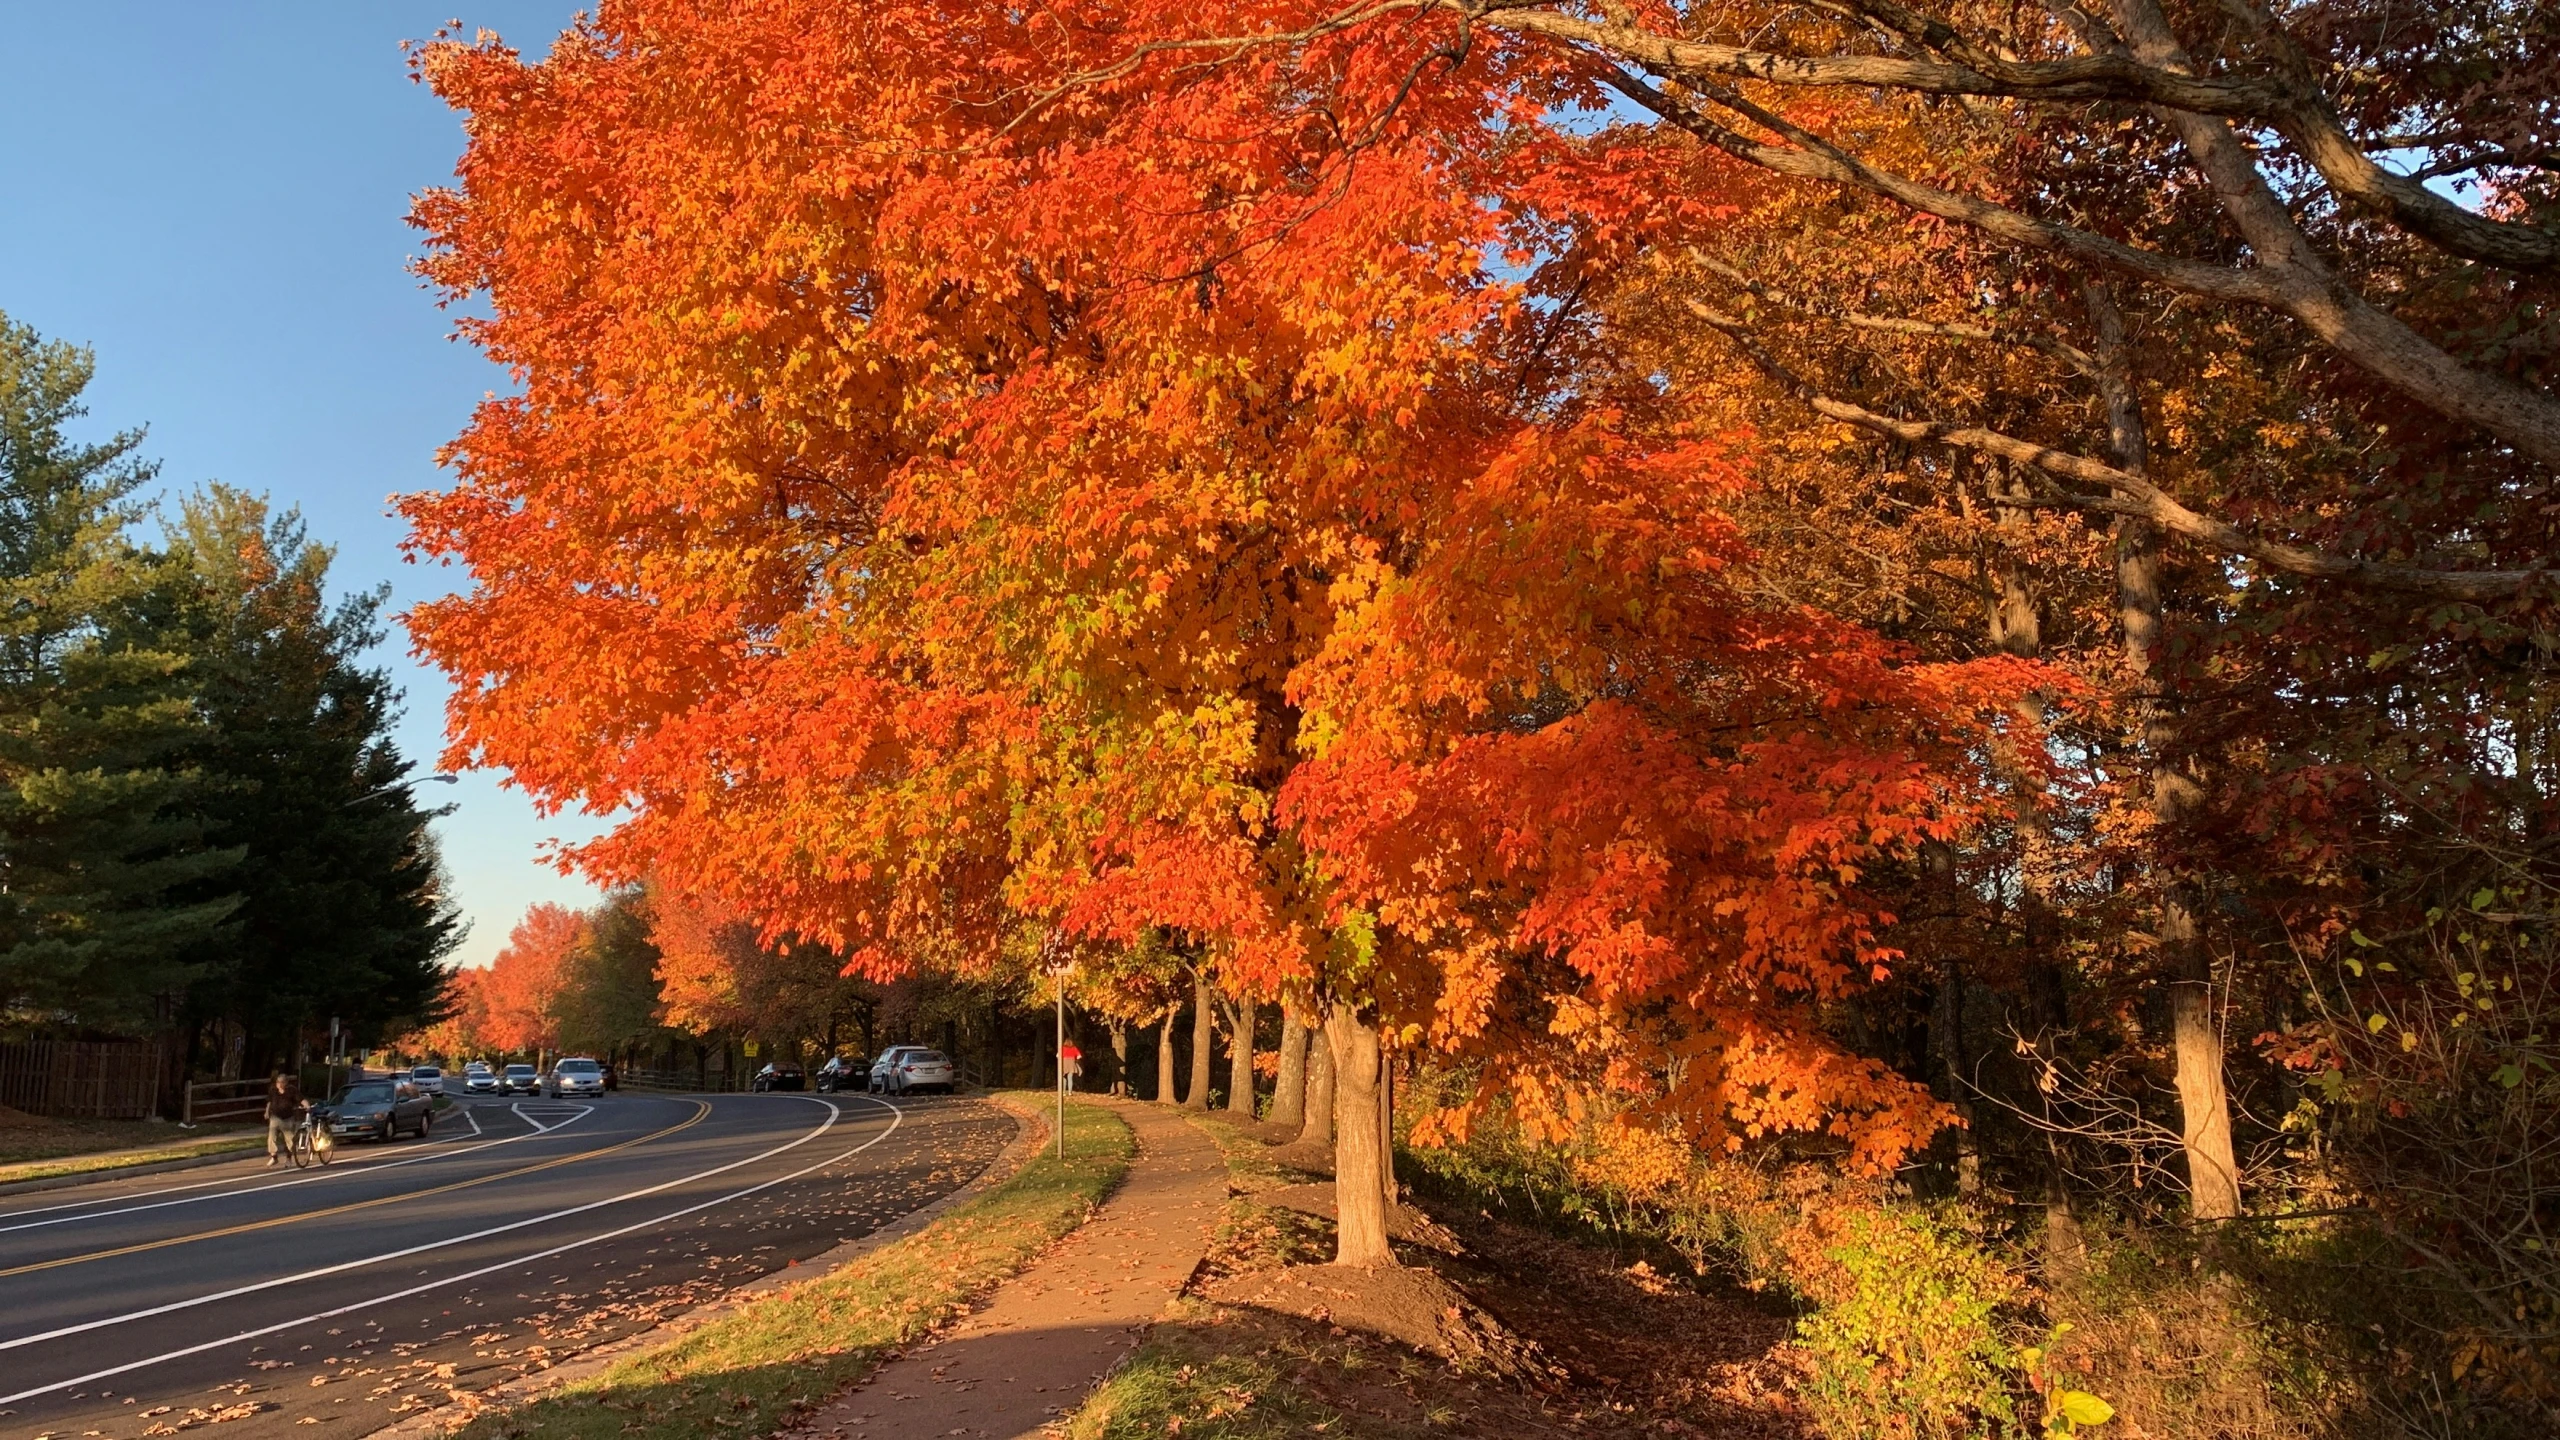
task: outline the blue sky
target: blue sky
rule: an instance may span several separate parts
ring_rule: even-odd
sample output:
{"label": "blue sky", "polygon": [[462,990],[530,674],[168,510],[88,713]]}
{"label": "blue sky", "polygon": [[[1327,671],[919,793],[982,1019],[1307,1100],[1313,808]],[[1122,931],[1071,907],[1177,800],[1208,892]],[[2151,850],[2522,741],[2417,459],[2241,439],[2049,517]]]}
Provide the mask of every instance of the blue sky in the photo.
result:
{"label": "blue sky", "polygon": [[[403,563],[386,496],[441,485],[433,451],[460,428],[472,403],[506,377],[447,336],[447,320],[404,268],[418,241],[404,221],[409,195],[447,180],[462,140],[457,118],[407,77],[400,45],[457,16],[537,56],[574,15],[574,3],[388,2],[216,4],[83,2],[12,6],[0,54],[0,311],[51,336],[93,346],[100,370],[89,400],[96,431],[143,425],[170,487],[216,478],[302,509],[314,537],[337,547],[336,579],[349,589],[390,582],[397,607],[457,588],[460,574]],[[545,839],[592,833],[578,816],[545,819],[490,774],[423,789],[457,806],[438,826],[457,897],[475,928],[462,958],[484,962],[531,901],[587,902],[594,892],[538,862]],[[439,744],[444,683],[410,658],[398,626],[376,656],[407,692],[401,746],[426,769]]]}

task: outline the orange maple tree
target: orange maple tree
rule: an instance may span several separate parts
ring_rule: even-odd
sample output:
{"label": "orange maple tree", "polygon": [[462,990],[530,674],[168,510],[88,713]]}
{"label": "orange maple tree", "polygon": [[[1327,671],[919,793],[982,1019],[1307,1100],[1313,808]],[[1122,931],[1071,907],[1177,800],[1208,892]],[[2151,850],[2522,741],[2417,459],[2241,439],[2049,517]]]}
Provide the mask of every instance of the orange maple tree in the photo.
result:
{"label": "orange maple tree", "polygon": [[568,979],[570,959],[588,935],[588,920],[577,911],[554,903],[539,903],[530,907],[490,966],[478,973],[477,993],[483,1016],[478,1038],[506,1052],[538,1051],[558,1044],[557,1002]]}
{"label": "orange maple tree", "polygon": [[[989,952],[1026,926],[1127,941],[1152,930],[1190,936],[1232,987],[1325,1005],[1344,1114],[1375,1103],[1380,1037],[1476,1054],[1490,1085],[1530,1096],[1637,1095],[1709,1135],[1831,1129],[1863,1163],[1890,1162],[1943,1120],[1923,1090],[1826,1038],[1819,1011],[1893,963],[1890,908],[1866,878],[1982,818],[1974,759],[2045,675],[2015,660],[1925,666],[1859,627],[1756,597],[1723,503],[1741,483],[1733,437],[1691,433],[1644,378],[1592,366],[1581,294],[1639,245],[1676,242],[1726,213],[1731,169],[1575,121],[1600,96],[1568,66],[1469,44],[1448,25],[1376,28],[1189,64],[1185,6],[775,5],[729,11],[646,1],[608,6],[533,66],[490,39],[423,50],[423,75],[472,121],[458,186],[420,199],[432,281],[489,309],[457,323],[524,385],[484,406],[448,453],[458,484],[404,501],[419,552],[468,564],[475,588],[411,613],[419,645],[456,677],[450,762],[502,765],[541,799],[628,817],[578,858],[605,878],[678,873],[767,932],[816,938],[874,972]],[[1375,1124],[1340,1125],[1344,1260],[1385,1259]],[[1241,18],[1277,30],[1309,23],[1316,8],[1275,3]]]}

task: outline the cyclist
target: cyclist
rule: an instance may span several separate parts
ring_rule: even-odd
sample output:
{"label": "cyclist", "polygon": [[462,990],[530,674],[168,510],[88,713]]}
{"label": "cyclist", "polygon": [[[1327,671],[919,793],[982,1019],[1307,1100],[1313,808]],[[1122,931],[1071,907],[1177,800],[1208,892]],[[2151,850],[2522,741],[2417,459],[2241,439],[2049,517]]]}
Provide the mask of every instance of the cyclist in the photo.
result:
{"label": "cyclist", "polygon": [[304,1104],[297,1078],[278,1072],[273,1077],[265,1099],[265,1112],[267,1123],[267,1167],[272,1168],[289,1155]]}

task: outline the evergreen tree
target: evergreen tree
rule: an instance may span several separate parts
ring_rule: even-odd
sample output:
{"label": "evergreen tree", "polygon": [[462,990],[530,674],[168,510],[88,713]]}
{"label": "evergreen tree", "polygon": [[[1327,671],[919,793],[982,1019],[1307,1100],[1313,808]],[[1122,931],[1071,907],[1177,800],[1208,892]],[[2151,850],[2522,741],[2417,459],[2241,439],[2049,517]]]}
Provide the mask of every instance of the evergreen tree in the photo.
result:
{"label": "evergreen tree", "polygon": [[135,455],[141,433],[128,431],[96,444],[73,444],[63,427],[86,412],[79,399],[94,371],[88,351],[42,338],[0,314],[0,1011],[17,1024],[131,1029],[164,1014],[190,976],[200,943],[239,903],[227,886],[237,854],[209,841],[201,819],[202,779],[189,768],[188,753],[205,731],[192,702],[189,657],[164,630],[170,578],[167,562],[131,544],[126,531],[139,511],[131,496],[154,472]]}
{"label": "evergreen tree", "polygon": [[459,939],[459,918],[446,897],[429,821],[389,734],[398,698],[385,672],[361,664],[362,652],[379,641],[384,589],[328,602],[326,580],[333,551],[308,539],[298,513],[273,514],[264,499],[214,484],[183,501],[166,534],[172,566],[185,578],[181,621],[193,653],[197,706],[205,722],[195,761],[221,798],[208,834],[245,857],[231,881],[242,897],[232,922],[205,936],[191,1005],[198,1019],[227,1019],[242,1026],[267,1055],[286,1056],[337,1017],[363,1045],[441,1018],[448,974],[441,962]]}

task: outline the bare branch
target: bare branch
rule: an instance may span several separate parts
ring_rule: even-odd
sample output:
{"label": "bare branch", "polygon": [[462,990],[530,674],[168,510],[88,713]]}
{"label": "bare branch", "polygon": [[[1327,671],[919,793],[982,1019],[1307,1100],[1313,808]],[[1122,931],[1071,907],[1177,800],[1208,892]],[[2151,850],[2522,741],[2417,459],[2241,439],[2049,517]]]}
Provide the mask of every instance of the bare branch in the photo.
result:
{"label": "bare branch", "polygon": [[2517,595],[2546,572],[2539,570],[2449,571],[2379,563],[2262,538],[2190,509],[2142,477],[2100,461],[1986,429],[1934,421],[1904,421],[1828,395],[1789,368],[1755,338],[1743,322],[1692,299],[1689,310],[1731,340],[1759,368],[1824,417],[1910,444],[1937,444],[1998,457],[2060,478],[2107,488],[2108,496],[2060,492],[2044,497],[2002,497],[2002,503],[2077,509],[2137,516],[2222,553],[2244,557],[2279,572],[2449,600],[2482,604]]}

